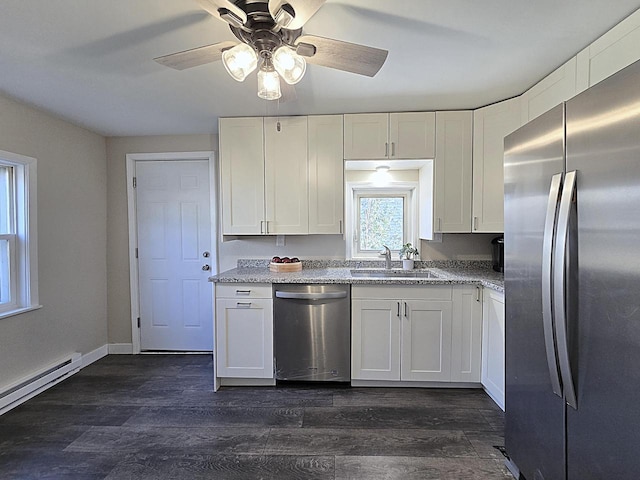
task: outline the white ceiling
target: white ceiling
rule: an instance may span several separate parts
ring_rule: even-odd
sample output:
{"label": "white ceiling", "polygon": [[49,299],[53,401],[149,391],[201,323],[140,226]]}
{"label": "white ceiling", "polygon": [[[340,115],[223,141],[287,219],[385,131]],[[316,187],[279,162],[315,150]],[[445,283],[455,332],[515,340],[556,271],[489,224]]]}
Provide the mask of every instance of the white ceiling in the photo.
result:
{"label": "white ceiling", "polygon": [[518,95],[640,7],[640,0],[329,0],[306,25],[303,32],[390,50],[389,58],[378,74],[373,79],[310,64],[303,80],[296,86],[297,100],[289,103],[268,102],[257,98],[255,73],[242,84],[231,79],[220,62],[180,71],[161,66],[152,58],[224,40],[235,40],[227,25],[201,10],[196,0],[2,0],[0,8],[0,92],[50,112],[106,136],[211,133],[217,131],[217,117],[236,116],[462,109],[474,108]]}

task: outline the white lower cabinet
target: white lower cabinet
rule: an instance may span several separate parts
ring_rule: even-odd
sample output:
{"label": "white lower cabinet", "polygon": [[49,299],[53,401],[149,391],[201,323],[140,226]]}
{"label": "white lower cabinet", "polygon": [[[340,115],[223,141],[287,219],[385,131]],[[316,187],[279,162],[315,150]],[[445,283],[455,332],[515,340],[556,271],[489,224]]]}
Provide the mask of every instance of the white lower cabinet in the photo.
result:
{"label": "white lower cabinet", "polygon": [[482,309],[478,289],[474,286],[363,286],[353,285],[352,290],[352,380],[455,382],[465,382],[476,383],[480,382]]}
{"label": "white lower cabinet", "polygon": [[479,383],[481,379],[483,308],[482,295],[482,287],[473,285],[461,285],[453,287],[452,347],[451,368],[451,382],[466,382]]}
{"label": "white lower cabinet", "polygon": [[498,405],[504,410],[505,406],[505,322],[504,293],[493,291],[485,288],[484,292],[482,357],[482,384],[485,390]]}
{"label": "white lower cabinet", "polygon": [[245,378],[273,378],[273,306],[271,285],[253,284],[230,284],[216,286],[216,356],[218,377]]}

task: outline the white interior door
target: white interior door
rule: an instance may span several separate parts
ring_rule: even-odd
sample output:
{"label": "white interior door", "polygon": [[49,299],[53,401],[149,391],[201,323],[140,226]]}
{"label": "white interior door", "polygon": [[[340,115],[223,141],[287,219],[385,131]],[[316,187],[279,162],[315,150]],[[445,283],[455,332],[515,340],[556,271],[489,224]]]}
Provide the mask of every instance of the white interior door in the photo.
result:
{"label": "white interior door", "polygon": [[140,320],[140,350],[201,351],[212,351],[213,337],[212,287],[208,280],[211,270],[203,270],[203,266],[208,265],[212,268],[215,256],[212,249],[210,211],[209,166],[206,160],[182,161],[136,161],[136,187]]}

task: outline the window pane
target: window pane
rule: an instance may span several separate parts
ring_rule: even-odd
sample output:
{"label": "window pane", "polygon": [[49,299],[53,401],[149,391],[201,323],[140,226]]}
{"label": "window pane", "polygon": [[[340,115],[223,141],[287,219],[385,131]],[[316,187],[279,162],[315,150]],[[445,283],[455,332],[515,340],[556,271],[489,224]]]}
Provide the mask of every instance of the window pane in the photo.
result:
{"label": "window pane", "polygon": [[360,197],[359,207],[360,219],[360,230],[359,234],[360,244],[360,250],[373,251],[377,251],[381,249],[383,245],[387,245],[391,250],[399,250],[402,246],[403,242],[404,220],[404,197]]}
{"label": "window pane", "polygon": [[0,304],[11,303],[10,274],[10,262],[9,241],[5,239],[0,239]]}
{"label": "window pane", "polygon": [[12,233],[11,230],[11,212],[12,208],[11,193],[11,178],[12,168],[7,166],[0,165],[0,234]]}

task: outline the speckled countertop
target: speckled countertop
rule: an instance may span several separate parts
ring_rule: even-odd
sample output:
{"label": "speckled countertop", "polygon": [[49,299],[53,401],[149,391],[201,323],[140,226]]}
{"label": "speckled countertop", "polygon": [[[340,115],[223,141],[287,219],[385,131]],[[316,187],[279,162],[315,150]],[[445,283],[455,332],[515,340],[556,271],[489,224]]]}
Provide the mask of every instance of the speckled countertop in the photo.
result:
{"label": "speckled countertop", "polygon": [[[504,293],[504,275],[491,269],[491,262],[481,261],[424,261],[416,262],[416,270],[428,269],[433,276],[428,278],[420,277],[396,277],[378,278],[356,277],[351,274],[352,269],[367,269],[384,270],[384,262],[364,262],[332,260],[328,261],[316,260],[303,261],[303,268],[301,272],[279,273],[271,272],[268,267],[269,260],[239,260],[238,267],[208,278],[213,283],[310,283],[374,285],[415,285],[472,284],[480,285]],[[398,271],[402,275],[401,262],[392,262],[392,271]]]}

